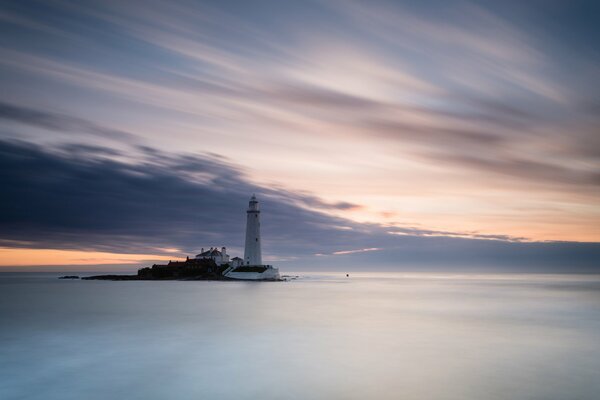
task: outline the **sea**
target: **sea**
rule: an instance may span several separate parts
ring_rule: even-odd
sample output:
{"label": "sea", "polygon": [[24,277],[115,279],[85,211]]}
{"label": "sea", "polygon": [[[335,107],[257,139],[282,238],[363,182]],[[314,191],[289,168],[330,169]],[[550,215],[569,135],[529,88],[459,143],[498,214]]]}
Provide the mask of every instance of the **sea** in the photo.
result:
{"label": "sea", "polygon": [[62,273],[0,273],[0,399],[80,400],[135,399],[357,399],[498,400],[513,399],[600,400],[600,275],[392,273],[346,273],[300,272],[286,282],[179,281],[94,281],[57,279]]}

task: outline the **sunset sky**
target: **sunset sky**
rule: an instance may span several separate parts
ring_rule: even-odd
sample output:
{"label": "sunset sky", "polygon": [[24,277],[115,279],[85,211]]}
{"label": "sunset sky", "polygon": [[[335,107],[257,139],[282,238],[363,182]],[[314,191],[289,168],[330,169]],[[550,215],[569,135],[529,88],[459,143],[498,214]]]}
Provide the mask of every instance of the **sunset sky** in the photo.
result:
{"label": "sunset sky", "polygon": [[245,209],[253,192],[261,201],[266,259],[281,263],[375,262],[504,264],[600,267],[600,6],[595,1],[213,1],[3,1],[0,8],[0,266],[143,263],[193,255],[202,247],[227,245],[235,256],[242,252]]}

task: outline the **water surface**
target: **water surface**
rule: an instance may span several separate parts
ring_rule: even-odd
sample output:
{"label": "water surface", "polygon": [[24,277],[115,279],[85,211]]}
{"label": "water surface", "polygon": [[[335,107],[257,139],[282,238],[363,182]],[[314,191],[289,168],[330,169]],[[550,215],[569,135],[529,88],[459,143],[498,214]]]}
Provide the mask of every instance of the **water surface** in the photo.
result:
{"label": "water surface", "polygon": [[300,279],[282,283],[145,281],[139,282],[67,281],[56,279],[56,274],[0,274],[0,399],[313,399],[597,399],[600,392],[600,280],[599,276],[390,274],[301,274]]}

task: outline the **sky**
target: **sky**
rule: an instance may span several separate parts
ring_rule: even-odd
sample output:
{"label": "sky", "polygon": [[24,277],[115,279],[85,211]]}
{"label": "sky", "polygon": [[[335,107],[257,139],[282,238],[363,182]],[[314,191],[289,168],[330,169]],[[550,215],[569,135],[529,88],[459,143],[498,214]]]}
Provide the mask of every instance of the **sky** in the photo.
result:
{"label": "sky", "polygon": [[594,1],[174,1],[20,1],[2,1],[0,10],[0,266],[144,264],[194,255],[203,247],[228,246],[232,255],[242,255],[246,203],[254,192],[261,201],[265,260],[286,266],[327,265],[426,267],[436,265],[459,267],[495,266],[516,270],[598,270],[600,264],[600,6]]}

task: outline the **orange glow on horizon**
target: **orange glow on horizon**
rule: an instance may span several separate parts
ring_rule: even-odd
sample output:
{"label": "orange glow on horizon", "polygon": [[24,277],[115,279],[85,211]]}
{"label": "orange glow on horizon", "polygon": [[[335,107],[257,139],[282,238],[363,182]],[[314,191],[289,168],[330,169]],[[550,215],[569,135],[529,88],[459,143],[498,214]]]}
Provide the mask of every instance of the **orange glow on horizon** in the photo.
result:
{"label": "orange glow on horizon", "polygon": [[26,248],[0,248],[0,267],[5,266],[33,266],[56,265],[88,265],[111,264],[140,264],[149,260],[159,260],[168,261],[174,259],[174,256],[169,256],[150,254],[123,254],[104,252],[77,250],[34,249]]}

